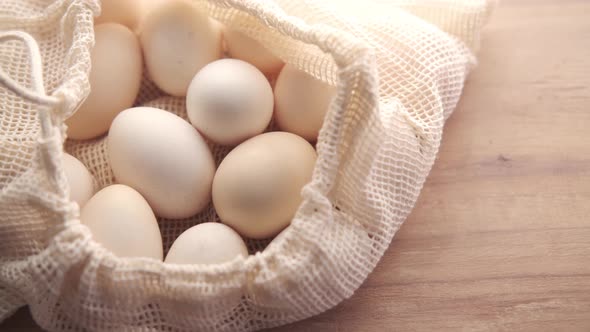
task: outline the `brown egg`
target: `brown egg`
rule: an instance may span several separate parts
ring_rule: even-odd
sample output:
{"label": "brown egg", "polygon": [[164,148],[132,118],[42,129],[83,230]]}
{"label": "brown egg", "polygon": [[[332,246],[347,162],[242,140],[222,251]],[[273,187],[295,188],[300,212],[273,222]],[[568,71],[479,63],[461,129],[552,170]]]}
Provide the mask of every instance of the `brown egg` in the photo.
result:
{"label": "brown egg", "polygon": [[278,73],[284,63],[281,59],[274,55],[271,51],[255,40],[238,31],[228,28],[226,28],[224,32],[224,37],[229,55],[233,58],[242,60],[248,62],[256,67],[265,74],[270,75]]}
{"label": "brown egg", "polygon": [[132,30],[136,29],[139,22],[142,10],[144,0],[101,0],[101,14],[95,18],[95,24],[108,23],[116,23],[124,25]]}
{"label": "brown egg", "polygon": [[195,74],[205,65],[221,57],[221,34],[212,24],[208,17],[188,1],[170,0],[156,4],[147,14],[140,26],[140,38],[144,53],[146,64],[150,77],[158,87],[167,93],[176,96],[185,96],[189,85]]}
{"label": "brown egg", "polygon": [[147,257],[162,260],[163,254],[162,239],[156,218],[145,199],[136,191],[130,187],[117,184],[102,189],[89,200],[82,210],[80,218],[82,223],[89,227],[95,241],[99,243],[119,257]]}
{"label": "brown egg", "polygon": [[289,224],[302,200],[301,191],[304,185],[310,182],[317,155],[313,147],[304,139],[296,135],[284,132],[270,132],[252,138],[239,145],[227,155],[220,165],[214,177],[212,193],[214,206],[222,222],[230,226],[243,236],[258,239],[267,238],[277,234]]}
{"label": "brown egg", "polygon": [[63,157],[63,164],[64,170],[68,183],[70,191],[69,195],[70,199],[78,204],[81,209],[85,204],[94,194],[94,190],[93,177],[84,164],[74,157],[64,152]]}
{"label": "brown egg", "polygon": [[274,90],[275,102],[275,118],[278,125],[281,129],[298,135],[310,141],[315,141],[323,124],[324,118],[328,110],[329,105],[336,92],[335,87],[316,79],[310,75],[288,64],[284,66],[279,75],[275,84]]}
{"label": "brown egg", "polygon": [[90,94],[80,107],[66,122],[68,128],[67,133],[68,137],[76,139],[90,139],[101,135],[107,132],[113,120],[118,113],[132,106],[139,90],[142,74],[142,58],[140,45],[135,34],[126,27],[115,23],[106,23],[95,26],[95,45],[91,53],[92,66],[89,78],[91,89]]}

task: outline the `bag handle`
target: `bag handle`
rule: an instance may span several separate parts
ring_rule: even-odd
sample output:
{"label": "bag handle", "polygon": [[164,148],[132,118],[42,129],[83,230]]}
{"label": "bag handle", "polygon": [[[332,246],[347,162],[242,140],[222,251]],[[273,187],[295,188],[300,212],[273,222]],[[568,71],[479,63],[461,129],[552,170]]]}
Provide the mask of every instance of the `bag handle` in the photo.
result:
{"label": "bag handle", "polygon": [[0,42],[16,39],[21,41],[25,44],[29,51],[29,56],[31,69],[32,89],[22,85],[8,76],[0,66],[0,84],[21,97],[31,102],[44,106],[40,110],[39,114],[41,122],[42,137],[47,138],[53,135],[53,127],[51,121],[49,109],[57,107],[62,103],[61,99],[54,96],[48,96],[46,93],[43,80],[42,63],[41,56],[38,45],[34,38],[26,32],[12,30],[10,31],[4,31],[0,32]]}
{"label": "bag handle", "polygon": [[36,197],[42,205],[51,206],[55,210],[54,200],[67,200],[60,209],[64,216],[64,223],[59,226],[64,227],[70,220],[76,219],[79,210],[73,207],[73,203],[68,200],[69,188],[66,184],[65,174],[58,165],[61,159],[55,156],[61,156],[62,145],[60,129],[52,123],[52,111],[63,105],[64,99],[46,94],[43,79],[43,70],[40,50],[38,44],[31,35],[22,31],[11,30],[7,31],[0,31],[0,43],[9,40],[21,40],[28,49],[30,64],[30,75],[32,82],[32,88],[24,86],[10,77],[0,68],[0,84],[24,99],[39,106],[38,113],[41,126],[41,136],[39,140],[41,157],[44,162],[46,172],[50,180],[55,187],[57,195],[49,198]]}

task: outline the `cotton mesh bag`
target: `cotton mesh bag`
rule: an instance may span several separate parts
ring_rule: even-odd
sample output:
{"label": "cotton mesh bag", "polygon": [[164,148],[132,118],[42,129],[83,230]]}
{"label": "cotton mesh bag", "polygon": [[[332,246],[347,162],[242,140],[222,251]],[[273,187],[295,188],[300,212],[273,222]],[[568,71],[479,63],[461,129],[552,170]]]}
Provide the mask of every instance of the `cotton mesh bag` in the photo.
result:
{"label": "cotton mesh bag", "polygon": [[[457,105],[467,75],[474,65],[480,32],[494,4],[492,0],[395,0],[387,1],[289,0],[194,0],[194,4],[219,21],[257,40],[277,56],[318,79],[337,86],[337,94],[330,106],[316,146],[318,157],[312,180],[302,190],[303,201],[288,229],[274,242],[247,240],[251,256],[218,265],[172,265],[145,258],[118,258],[94,241],[88,229],[79,222],[79,207],[68,199],[69,190],[61,161],[64,150],[81,160],[94,176],[98,189],[115,182],[107,159],[105,137],[87,141],[66,140],[64,123],[89,93],[90,50],[94,43],[93,16],[100,12],[100,3],[92,0],[1,0],[0,11],[0,321],[13,313],[17,308],[28,304],[35,320],[45,329],[59,331],[162,331],[249,331],[281,325],[317,315],[351,296],[371,272],[414,205],[437,154],[445,121]],[[186,118],[184,99],[164,95],[145,75],[136,104],[161,108]],[[194,217],[180,220],[159,220],[165,252],[180,233],[200,222],[219,221],[212,206]],[[218,164],[229,150],[211,145]]]}

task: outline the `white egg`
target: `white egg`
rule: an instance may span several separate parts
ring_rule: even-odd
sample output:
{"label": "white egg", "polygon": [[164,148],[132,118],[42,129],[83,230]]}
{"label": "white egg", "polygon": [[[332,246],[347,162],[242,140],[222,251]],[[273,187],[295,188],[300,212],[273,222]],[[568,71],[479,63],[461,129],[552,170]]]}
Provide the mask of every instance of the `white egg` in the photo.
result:
{"label": "white egg", "polygon": [[264,73],[269,75],[276,74],[284,64],[283,61],[272,53],[260,43],[254,39],[234,29],[226,28],[224,32],[224,38],[229,55],[233,58],[239,59],[250,63],[255,66]]}
{"label": "white egg", "polygon": [[207,65],[200,70],[191,82],[187,95],[186,104],[189,120],[205,136],[218,144],[227,145],[235,145],[247,139],[263,132],[271,120],[273,111],[273,94],[271,86],[264,75],[255,67],[243,61],[234,59],[221,59]]}
{"label": "white egg", "polygon": [[181,118],[167,111],[148,107],[137,107],[122,111],[113,122],[108,137],[108,153],[113,172],[118,182],[133,187],[143,195],[158,216],[169,218],[183,218],[191,216],[202,210],[210,202],[211,187],[215,166],[212,154],[204,140],[195,128]]}
{"label": "white egg", "polygon": [[310,141],[316,141],[321,128],[330,103],[336,92],[335,87],[316,79],[310,75],[295,68],[294,66],[288,64],[283,67],[278,77],[274,88],[275,102],[275,118],[278,125],[281,129],[298,135]]}
{"label": "white egg", "polygon": [[76,139],[90,139],[101,135],[107,132],[112,121],[118,113],[132,106],[139,91],[142,74],[142,57],[141,48],[135,34],[126,27],[115,23],[106,23],[95,26],[95,45],[91,52],[91,69],[89,77],[91,91],[87,98],[73,115],[66,120],[68,137]]}
{"label": "white egg", "polygon": [[248,250],[243,240],[238,233],[229,227],[223,224],[214,222],[207,222],[191,227],[180,235],[175,241],[171,247],[165,259],[165,263],[188,264],[215,264],[227,262],[232,260],[239,256],[248,257]]}
{"label": "white egg", "polygon": [[70,191],[69,196],[70,200],[76,202],[81,209],[87,201],[91,198],[94,193],[94,188],[93,177],[84,164],[74,157],[64,152],[63,157],[63,164],[64,170]]}
{"label": "white egg", "polygon": [[158,87],[167,93],[176,96],[185,96],[189,85],[195,74],[208,63],[218,59],[221,55],[221,34],[212,25],[209,18],[199,11],[194,5],[187,1],[174,0],[159,3],[149,11],[142,23],[140,29],[140,38],[144,53],[146,64],[150,77]]}
{"label": "white egg", "polygon": [[214,206],[222,222],[233,228],[243,236],[258,239],[266,238],[276,235],[289,224],[302,200],[301,191],[304,185],[310,182],[317,155],[313,147],[304,139],[296,135],[284,132],[270,132],[252,138],[239,145],[227,155],[220,165],[215,175],[212,194]]}
{"label": "white egg", "polygon": [[133,31],[137,27],[141,14],[144,0],[101,0],[101,14],[95,18],[95,24],[108,23],[118,23],[126,26]]}
{"label": "white egg", "polygon": [[90,199],[81,211],[81,222],[89,227],[95,241],[99,243],[119,257],[145,257],[163,260],[163,251],[161,235],[156,218],[145,199],[136,191],[129,187],[117,184],[102,189]]}

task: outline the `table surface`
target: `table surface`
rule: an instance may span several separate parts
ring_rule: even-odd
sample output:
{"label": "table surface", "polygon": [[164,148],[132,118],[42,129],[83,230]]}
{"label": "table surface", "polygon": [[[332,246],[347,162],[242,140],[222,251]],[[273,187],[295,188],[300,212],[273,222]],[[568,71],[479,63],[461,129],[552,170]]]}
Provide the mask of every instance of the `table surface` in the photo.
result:
{"label": "table surface", "polygon": [[[328,312],[308,320],[273,330],[277,332],[298,331],[535,331],[590,331],[590,0],[504,0],[485,29],[478,67],[469,78],[459,107],[447,124],[439,157],[412,214],[398,233],[389,249],[376,269],[354,296]],[[1,325],[0,329],[16,329],[37,330],[25,308]]]}

